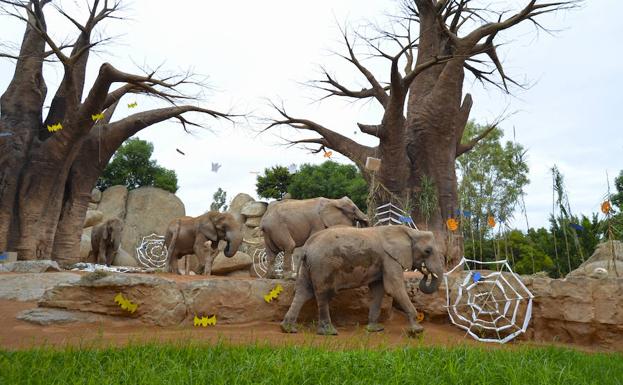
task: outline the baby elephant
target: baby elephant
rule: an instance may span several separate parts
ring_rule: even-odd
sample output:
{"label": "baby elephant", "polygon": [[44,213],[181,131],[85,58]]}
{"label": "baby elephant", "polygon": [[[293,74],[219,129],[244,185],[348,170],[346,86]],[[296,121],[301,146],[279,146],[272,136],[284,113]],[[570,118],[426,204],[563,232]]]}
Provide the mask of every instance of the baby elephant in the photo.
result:
{"label": "baby elephant", "polygon": [[110,266],[116,257],[121,241],[121,234],[124,226],[123,221],[117,218],[112,218],[92,228],[91,243],[92,248],[91,252],[94,256],[96,263]]}
{"label": "baby elephant", "polygon": [[[314,297],[317,301],[319,318],[318,334],[334,335],[338,332],[332,325],[329,310],[329,300],[340,290],[368,285],[372,296],[367,331],[380,331],[384,328],[378,323],[384,291],[392,296],[407,314],[410,326],[406,333],[412,337],[423,331],[423,327],[416,321],[416,310],[407,293],[403,275],[404,270],[420,269],[425,276],[420,283],[420,288],[424,293],[431,294],[438,289],[443,271],[442,259],[434,251],[434,237],[431,232],[414,230],[403,225],[394,225],[368,228],[338,227],[327,228],[311,236],[302,249],[294,299],[281,325],[282,331],[295,334],[298,315],[305,302]],[[431,274],[430,283],[426,282]]]}

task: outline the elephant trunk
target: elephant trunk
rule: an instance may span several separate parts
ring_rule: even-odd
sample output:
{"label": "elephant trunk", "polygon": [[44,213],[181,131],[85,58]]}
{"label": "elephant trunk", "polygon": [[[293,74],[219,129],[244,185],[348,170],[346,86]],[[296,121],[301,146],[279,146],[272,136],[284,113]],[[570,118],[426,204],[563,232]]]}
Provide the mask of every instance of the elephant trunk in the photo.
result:
{"label": "elephant trunk", "polygon": [[429,283],[428,278],[429,274],[425,273],[424,272],[424,276],[420,282],[419,287],[422,292],[426,294],[431,294],[435,293],[438,289],[440,284],[443,273],[443,266],[438,255],[434,254],[425,259],[426,270],[431,273],[431,278]]}
{"label": "elephant trunk", "polygon": [[355,212],[355,221],[361,224],[363,228],[364,227],[368,227],[369,225],[369,221],[367,217],[362,211],[357,208]]}
{"label": "elephant trunk", "polygon": [[237,230],[230,230],[226,232],[226,237],[227,244],[224,250],[224,255],[227,257],[233,257],[238,250],[241,244],[243,239],[242,232],[236,229]]}

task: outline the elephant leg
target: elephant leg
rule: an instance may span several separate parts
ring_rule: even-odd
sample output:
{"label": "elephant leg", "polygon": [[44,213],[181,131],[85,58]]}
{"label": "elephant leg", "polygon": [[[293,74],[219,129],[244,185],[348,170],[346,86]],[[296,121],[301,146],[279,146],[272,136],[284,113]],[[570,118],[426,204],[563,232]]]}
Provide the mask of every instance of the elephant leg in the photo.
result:
{"label": "elephant leg", "polygon": [[199,234],[196,237],[193,249],[198,260],[198,273],[206,275],[211,275],[213,261],[217,252],[218,254],[218,249],[214,252],[210,247],[206,247],[206,242],[208,241],[203,235]]}
{"label": "elephant leg", "polygon": [[369,313],[369,322],[366,328],[367,331],[372,332],[376,332],[384,330],[384,328],[378,321],[380,315],[383,296],[385,292],[382,280],[374,282],[369,285],[370,293],[372,297],[370,304]]}
{"label": "elephant leg", "polygon": [[276,255],[270,248],[266,248],[265,252],[266,252],[267,271],[266,274],[265,278],[272,279],[278,278],[275,269],[275,263]]}
{"label": "elephant leg", "polygon": [[178,261],[180,257],[180,256],[175,250],[171,252],[170,257],[168,263],[168,271],[171,273],[178,274],[176,275],[181,275],[181,273],[179,270],[179,266]]}
{"label": "elephant leg", "polygon": [[332,325],[330,315],[329,303],[332,296],[332,292],[326,291],[321,293],[317,293],[316,297],[317,301],[319,318],[319,324],[317,330],[317,334],[324,335],[337,335],[338,333],[334,326]]}
{"label": "elephant leg", "polygon": [[406,333],[410,337],[415,337],[425,329],[419,324],[416,317],[417,313],[416,308],[410,300],[406,291],[404,281],[402,281],[402,271],[400,271],[400,279],[394,279],[384,280],[384,285],[385,289],[398,303],[402,309],[406,312],[410,326]]}
{"label": "elephant leg", "polygon": [[295,272],[293,270],[292,265],[292,261],[293,249],[289,249],[285,251],[284,250],[283,264],[282,269],[283,267],[283,275],[284,279],[293,280],[296,278]]}
{"label": "elephant leg", "polygon": [[106,246],[104,242],[100,242],[99,247],[96,263],[104,265],[106,262]]}
{"label": "elephant leg", "polygon": [[314,296],[309,277],[309,273],[305,270],[298,279],[296,284],[295,295],[290,307],[281,324],[282,331],[286,333],[296,333],[297,329],[296,324],[300,311],[304,304]]}

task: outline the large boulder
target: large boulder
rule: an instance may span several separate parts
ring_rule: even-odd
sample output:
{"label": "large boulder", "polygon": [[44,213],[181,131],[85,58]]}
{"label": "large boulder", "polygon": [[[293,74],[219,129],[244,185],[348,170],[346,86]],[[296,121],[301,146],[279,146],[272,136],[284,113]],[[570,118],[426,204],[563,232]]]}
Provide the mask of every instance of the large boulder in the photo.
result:
{"label": "large boulder", "polygon": [[[39,303],[39,307],[47,307],[86,311],[101,314],[138,318],[147,323],[163,326],[178,325],[186,316],[186,306],[184,297],[175,282],[160,277],[112,273],[95,272],[84,276],[77,282],[59,285],[45,292]],[[115,296],[120,293],[131,302],[138,305],[136,312],[132,313],[122,309],[114,300]]]}
{"label": "large boulder", "polygon": [[57,272],[61,271],[60,267],[56,261],[48,260],[28,260],[26,261],[19,261],[11,262],[0,264],[0,272],[30,273]]}
{"label": "large boulder", "polygon": [[19,313],[16,317],[17,319],[44,326],[71,323],[75,322],[88,323],[100,323],[106,321],[115,321],[112,317],[87,312],[66,310],[51,308],[36,308],[32,309],[28,309]]}
{"label": "large boulder", "polygon": [[[236,324],[261,321],[281,321],[285,315],[293,299],[295,282],[291,281],[258,279],[212,279],[207,280],[179,283],[188,306],[188,323],[196,315],[205,315],[216,314],[218,322],[228,324]],[[341,291],[335,296],[330,305],[332,321],[338,326],[367,323],[369,306],[369,292],[367,287]],[[300,314],[299,321],[303,323],[317,321],[317,307],[314,300],[310,300],[303,308]],[[392,312],[392,298],[386,295],[382,304],[381,321],[388,319]],[[268,294],[278,284],[282,285],[284,290],[276,299],[269,303],[264,300],[264,295]]]}
{"label": "large boulder", "polygon": [[229,258],[225,256],[222,251],[218,253],[213,262],[212,269],[212,273],[216,275],[223,275],[235,271],[239,270],[243,270],[248,271],[252,263],[252,258],[247,254],[243,252],[238,251],[235,255]]}
{"label": "large boulder", "polygon": [[81,235],[80,246],[80,261],[85,262],[96,262],[94,261],[89,261],[89,255],[92,248],[91,239],[91,235],[92,227],[84,229]]}
{"label": "large boulder", "polygon": [[265,202],[260,202],[250,201],[245,204],[241,207],[240,213],[246,217],[261,217],[266,211],[268,204]]}
{"label": "large boulder", "polygon": [[238,221],[241,215],[241,211],[243,206],[249,202],[253,202],[254,200],[250,195],[243,193],[239,193],[234,197],[229,206],[228,211],[233,214]]}
{"label": "large boulder", "polygon": [[124,227],[122,235],[121,248],[134,255],[137,246],[142,242],[142,238],[154,233],[160,235],[164,235],[167,227],[170,222],[175,219],[185,215],[185,210],[184,205],[178,197],[171,193],[162,189],[151,187],[142,187],[129,192],[126,207],[126,214],[124,218]]}
{"label": "large boulder", "polygon": [[0,299],[23,301],[30,301],[37,300],[48,290],[59,284],[66,283],[77,282],[82,277],[78,274],[66,272],[52,272],[48,273],[36,273],[0,275]]}
{"label": "large boulder", "polygon": [[128,198],[128,189],[124,186],[119,185],[115,186],[112,186],[106,189],[102,194],[101,200],[97,209],[103,213],[103,222],[113,218],[123,219],[126,214],[126,202]]}
{"label": "large boulder", "polygon": [[617,240],[604,242],[598,245],[592,256],[579,266],[579,267],[568,274],[568,277],[590,277],[595,278],[618,277],[623,277],[623,243]]}
{"label": "large boulder", "polygon": [[112,264],[114,266],[123,266],[138,267],[139,265],[137,259],[135,258],[123,249],[121,248],[120,247],[115,258]]}
{"label": "large boulder", "polygon": [[83,226],[83,228],[91,227],[96,225],[102,222],[104,216],[103,212],[102,212],[98,210],[87,210]]}

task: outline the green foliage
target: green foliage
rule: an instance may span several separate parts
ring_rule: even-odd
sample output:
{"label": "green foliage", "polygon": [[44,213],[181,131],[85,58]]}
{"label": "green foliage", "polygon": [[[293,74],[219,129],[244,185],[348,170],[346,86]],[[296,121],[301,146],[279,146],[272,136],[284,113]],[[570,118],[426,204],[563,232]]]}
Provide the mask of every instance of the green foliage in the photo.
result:
{"label": "green foliage", "polygon": [[616,193],[611,195],[611,200],[613,204],[617,207],[618,207],[619,211],[623,211],[623,169],[619,174],[619,176],[615,178],[615,187],[617,191]]}
{"label": "green foliage", "polygon": [[[512,216],[525,186],[529,183],[528,175],[528,166],[525,160],[525,149],[521,145],[508,141],[503,144],[502,139],[503,133],[501,129],[495,128],[470,151],[457,158],[457,168],[460,178],[458,188],[460,205],[462,209],[471,211],[476,231],[487,232],[486,219],[488,215],[493,215],[498,222],[507,222]],[[463,141],[466,142],[484,132],[488,127],[469,122],[464,132]]]}
{"label": "green foliage", "polygon": [[227,193],[219,187],[215,193],[213,195],[213,201],[210,206],[210,210],[213,211],[226,211],[228,207],[226,204]]}
{"label": "green foliage", "polygon": [[222,343],[211,346],[186,341],[182,343],[135,345],[121,348],[77,349],[69,347],[62,350],[46,348],[12,351],[0,351],[0,384],[95,384],[99,385],[118,384],[308,384],[507,384],[511,385],[536,384],[619,384],[623,370],[623,356],[618,353],[590,353],[553,347],[544,348],[523,346],[506,349],[493,349],[481,346],[439,347],[410,347],[348,350],[329,343],[326,347],[290,346],[271,347],[260,343],[249,346],[235,346]]}
{"label": "green foliage", "polygon": [[318,197],[335,198],[340,198],[344,196],[348,196],[364,212],[367,208],[366,200],[368,195],[368,188],[365,180],[357,168],[353,165],[340,164],[332,161],[326,161],[320,165],[303,164],[298,172],[293,175],[291,182],[288,187],[288,192],[296,199],[302,199]]}
{"label": "green foliage", "polygon": [[266,198],[281,199],[287,192],[292,179],[292,175],[286,167],[280,166],[264,169],[264,175],[258,175],[256,185],[256,189],[258,196]]}
{"label": "green foliage", "polygon": [[102,191],[111,186],[116,185],[124,185],[130,190],[145,186],[149,186],[158,187],[174,193],[179,189],[177,182],[177,176],[175,171],[159,166],[155,160],[151,159],[154,148],[152,143],[136,138],[131,138],[124,143],[115,153],[112,160],[104,170],[103,174],[98,180],[96,186]]}

